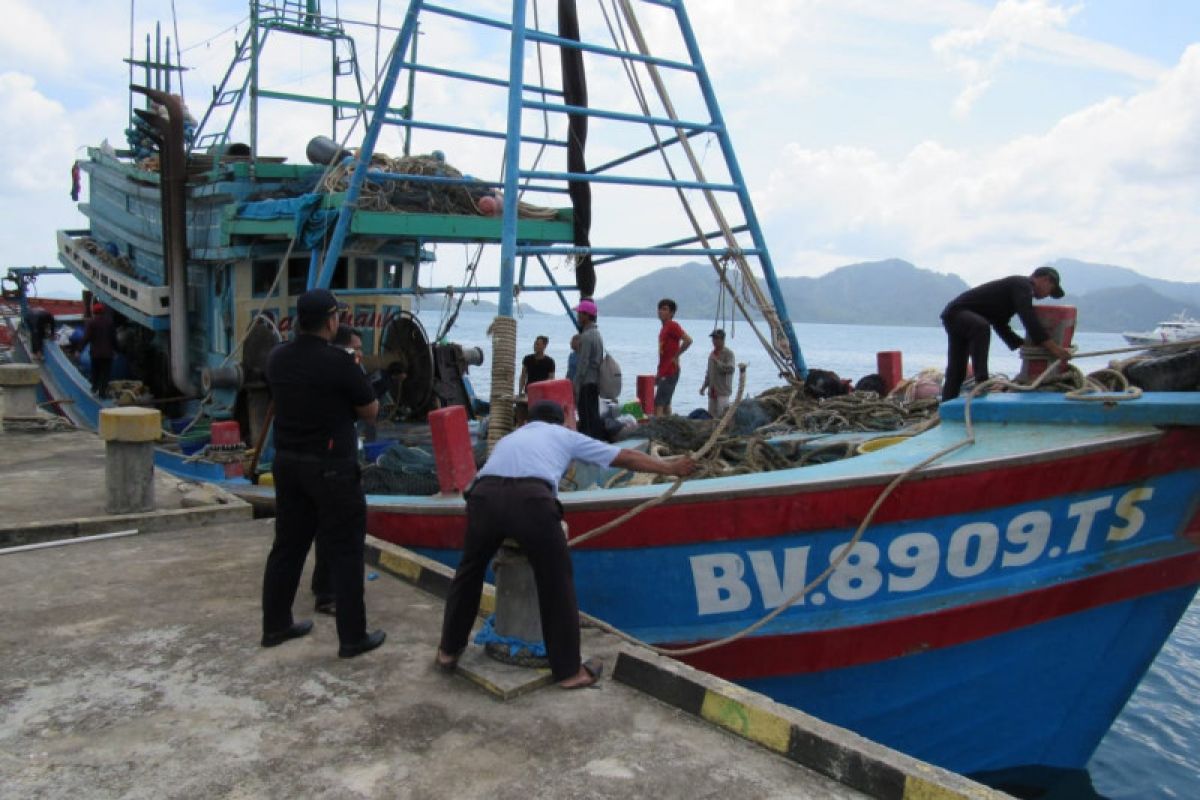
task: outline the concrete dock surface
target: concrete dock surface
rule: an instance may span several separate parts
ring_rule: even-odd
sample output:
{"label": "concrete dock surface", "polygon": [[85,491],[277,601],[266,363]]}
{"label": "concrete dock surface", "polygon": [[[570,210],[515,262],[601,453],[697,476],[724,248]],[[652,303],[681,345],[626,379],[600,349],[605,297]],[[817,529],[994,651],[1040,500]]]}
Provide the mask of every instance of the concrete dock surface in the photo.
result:
{"label": "concrete dock surface", "polygon": [[[450,571],[394,545],[368,539],[368,623],[389,633],[382,648],[354,659],[339,659],[333,618],[316,615],[314,633],[274,648],[259,647],[262,569],[273,537],[273,519],[252,520],[250,507],[219,489],[156,474],[156,509],[137,514],[105,515],[104,444],[88,432],[21,433],[3,430],[0,443],[0,582],[5,596],[0,621],[0,798],[514,798],[912,798],[999,797],[994,791],[589,627],[583,629],[584,656],[603,656],[607,669],[599,686],[570,692],[523,676],[531,671],[496,665],[472,645],[458,675],[446,676],[432,666]],[[296,619],[314,617],[306,572],[296,599]]]}
{"label": "concrete dock surface", "polygon": [[[313,634],[269,650],[259,647],[259,591],[273,523],[265,519],[0,555],[0,585],[5,586],[5,612],[0,619],[0,795],[7,797],[163,797],[632,798],[850,798],[866,796],[606,678],[599,687],[567,692],[552,686],[500,703],[459,676],[445,676],[431,666],[441,621],[441,600],[383,573],[366,585],[370,625],[386,628],[389,638],[379,650],[353,659],[339,659],[332,618],[318,616]],[[585,629],[584,653],[605,655],[611,672],[615,640]],[[306,617],[312,601],[303,582],[296,611]]]}

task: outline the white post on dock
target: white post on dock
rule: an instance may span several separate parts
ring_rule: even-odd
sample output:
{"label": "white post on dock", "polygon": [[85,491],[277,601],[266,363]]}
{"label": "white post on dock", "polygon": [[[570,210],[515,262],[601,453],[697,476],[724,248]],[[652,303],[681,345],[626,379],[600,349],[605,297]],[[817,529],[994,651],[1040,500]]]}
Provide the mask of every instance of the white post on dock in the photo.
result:
{"label": "white post on dock", "polygon": [[106,513],[120,514],[150,511],[155,508],[153,454],[154,444],[161,436],[161,414],[159,410],[135,407],[103,408],[100,414],[99,434],[106,443]]}

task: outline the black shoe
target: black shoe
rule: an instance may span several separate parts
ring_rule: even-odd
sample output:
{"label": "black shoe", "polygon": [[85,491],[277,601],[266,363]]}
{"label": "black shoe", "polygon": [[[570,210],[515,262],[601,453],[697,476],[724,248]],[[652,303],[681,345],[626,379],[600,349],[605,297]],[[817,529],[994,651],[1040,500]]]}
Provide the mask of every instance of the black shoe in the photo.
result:
{"label": "black shoe", "polygon": [[304,620],[293,624],[288,628],[281,631],[266,633],[263,634],[261,642],[262,647],[275,647],[289,640],[302,637],[310,633],[313,627],[311,620]]}
{"label": "black shoe", "polygon": [[386,638],[386,633],[382,630],[377,630],[369,633],[359,641],[351,644],[344,644],[340,646],[338,654],[340,658],[351,658],[378,648]]}
{"label": "black shoe", "polygon": [[336,606],[335,601],[332,597],[318,596],[315,602],[315,612],[321,614],[331,616],[336,616]]}

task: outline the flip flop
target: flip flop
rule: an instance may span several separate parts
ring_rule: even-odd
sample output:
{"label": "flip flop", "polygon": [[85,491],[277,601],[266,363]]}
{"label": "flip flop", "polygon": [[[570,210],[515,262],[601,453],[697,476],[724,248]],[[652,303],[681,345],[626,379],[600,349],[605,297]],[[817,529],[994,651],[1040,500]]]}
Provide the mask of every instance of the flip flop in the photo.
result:
{"label": "flip flop", "polygon": [[591,679],[587,681],[575,684],[567,685],[560,683],[559,687],[565,690],[571,690],[585,688],[598,684],[604,672],[604,665],[603,660],[597,657],[592,657],[583,662],[582,667]]}
{"label": "flip flop", "polygon": [[446,674],[450,674],[455,672],[457,668],[460,654],[451,657],[449,661],[442,661],[443,652],[439,649],[434,662],[436,668],[441,672]]}

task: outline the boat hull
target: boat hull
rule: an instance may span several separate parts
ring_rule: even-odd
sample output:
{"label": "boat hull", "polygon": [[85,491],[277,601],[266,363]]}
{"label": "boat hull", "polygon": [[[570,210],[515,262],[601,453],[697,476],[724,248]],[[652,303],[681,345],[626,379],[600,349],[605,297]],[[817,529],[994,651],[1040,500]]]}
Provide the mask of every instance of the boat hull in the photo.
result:
{"label": "boat hull", "polygon": [[[1082,768],[1180,618],[1200,581],[1200,528],[1195,509],[1200,490],[1200,429],[979,423],[975,445],[899,485],[834,574],[760,631],[682,660],[933,763],[967,774],[1028,766]],[[954,442],[966,429],[948,420],[936,430],[871,456],[784,473],[690,482],[674,497],[576,549],[573,565],[581,608],[650,644],[678,648],[731,636],[781,605],[834,561],[887,483],[903,468]],[[369,526],[372,533],[454,567],[465,526],[461,501],[372,499]],[[573,536],[616,518],[662,486],[616,498],[602,491],[573,492],[562,497]]]}

